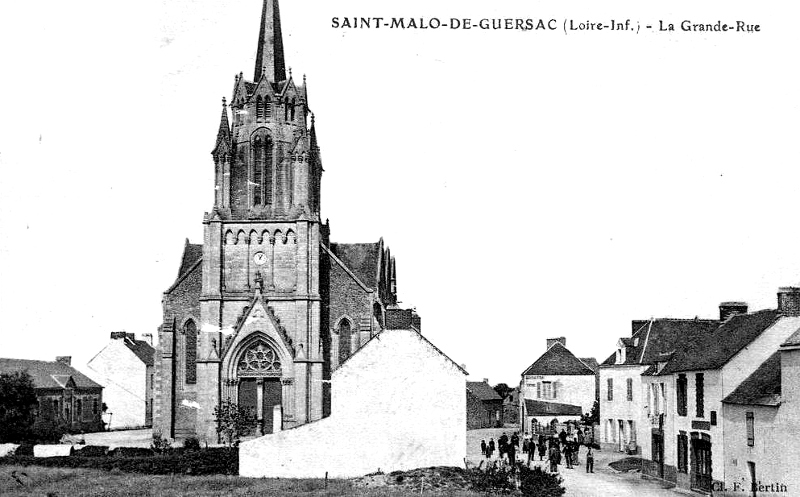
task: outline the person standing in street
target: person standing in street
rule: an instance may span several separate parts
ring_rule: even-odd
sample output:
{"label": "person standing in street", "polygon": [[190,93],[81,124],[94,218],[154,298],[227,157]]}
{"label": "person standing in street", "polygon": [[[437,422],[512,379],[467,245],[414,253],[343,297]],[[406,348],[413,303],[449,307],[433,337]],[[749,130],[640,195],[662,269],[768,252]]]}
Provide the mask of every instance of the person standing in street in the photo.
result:
{"label": "person standing in street", "polygon": [[485,456],[486,454],[487,446],[485,440],[481,440],[481,445],[480,443],[481,450],[481,454]]}
{"label": "person standing in street", "polygon": [[586,472],[589,473],[593,473],[593,467],[594,459],[593,452],[591,446],[588,446],[588,451],[586,457]]}
{"label": "person standing in street", "polygon": [[487,459],[490,459],[495,449],[495,443],[492,437],[490,440],[488,444],[487,455]]}

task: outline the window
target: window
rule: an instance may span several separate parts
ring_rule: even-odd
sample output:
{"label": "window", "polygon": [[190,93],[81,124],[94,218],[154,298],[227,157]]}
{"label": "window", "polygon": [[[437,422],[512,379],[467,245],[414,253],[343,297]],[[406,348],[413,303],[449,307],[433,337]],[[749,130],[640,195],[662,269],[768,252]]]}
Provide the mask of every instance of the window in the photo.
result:
{"label": "window", "polygon": [[607,400],[609,401],[613,401],[613,378],[608,378],[607,381]]}
{"label": "window", "polygon": [[271,117],[272,111],[271,104],[271,100],[269,96],[266,96],[264,100],[264,118],[267,119]]}
{"label": "window", "polygon": [[83,414],[82,405],[82,401],[81,399],[77,399],[75,404],[76,406],[76,416],[80,419],[81,419]]}
{"label": "window", "polygon": [[754,412],[746,412],[746,423],[747,441],[747,445],[751,447],[754,446]]}
{"label": "window", "polygon": [[536,387],[537,387],[537,391],[536,396],[537,394],[537,398],[541,398],[541,383],[539,382],[537,382]]}
{"label": "window", "polygon": [[92,411],[94,415],[97,415],[98,413],[98,400],[99,399],[95,398],[93,400],[93,407]]}
{"label": "window", "polygon": [[710,411],[710,423],[712,426],[716,426],[717,424],[717,412],[715,411]]}
{"label": "window", "polygon": [[295,99],[292,99],[290,103],[290,120],[293,121],[295,120],[295,107],[296,103]]}
{"label": "window", "polygon": [[552,397],[552,390],[553,384],[550,382],[543,382],[541,383],[542,387],[542,398],[549,399],[553,398]]}
{"label": "window", "polygon": [[339,324],[339,364],[343,363],[351,354],[351,324],[349,320],[343,317]]}
{"label": "window", "polygon": [[632,401],[633,399],[633,381],[630,377],[626,380],[627,392],[627,401]]}
{"label": "window", "polygon": [[698,373],[695,375],[696,389],[696,416],[700,418],[704,417],[704,377],[703,373]]}
{"label": "window", "polygon": [[681,431],[677,438],[677,468],[678,472],[684,473],[688,473],[688,438],[686,432]]}
{"label": "window", "polygon": [[677,390],[677,414],[680,416],[687,416],[687,379],[685,374],[679,374],[678,376],[676,388]]}
{"label": "window", "polygon": [[185,325],[184,329],[185,349],[185,383],[190,384],[195,384],[197,370],[196,366],[197,350],[197,331],[196,326],[193,320],[189,320]]}

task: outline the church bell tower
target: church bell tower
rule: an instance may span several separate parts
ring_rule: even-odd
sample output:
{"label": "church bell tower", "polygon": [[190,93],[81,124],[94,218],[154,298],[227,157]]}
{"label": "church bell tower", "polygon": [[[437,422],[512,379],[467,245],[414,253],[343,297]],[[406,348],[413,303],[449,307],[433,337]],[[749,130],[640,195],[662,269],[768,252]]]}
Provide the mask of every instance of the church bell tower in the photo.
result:
{"label": "church bell tower", "polygon": [[322,418],[323,352],[320,317],[320,244],[327,228],[320,225],[320,184],[322,168],[305,82],[297,83],[285,65],[278,0],[264,0],[259,32],[253,81],[246,80],[242,72],[235,76],[233,92],[229,104],[224,98],[218,134],[212,154],[214,171],[213,208],[205,215],[202,255],[202,284],[197,359],[197,435],[209,440],[217,438],[213,409],[226,398],[251,412],[258,421],[258,430],[265,434]]}

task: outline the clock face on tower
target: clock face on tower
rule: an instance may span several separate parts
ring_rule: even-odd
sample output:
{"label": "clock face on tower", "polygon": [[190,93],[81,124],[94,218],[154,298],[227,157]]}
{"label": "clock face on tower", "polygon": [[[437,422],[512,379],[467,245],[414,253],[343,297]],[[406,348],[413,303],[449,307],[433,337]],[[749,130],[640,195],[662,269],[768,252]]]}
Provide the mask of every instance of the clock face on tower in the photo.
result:
{"label": "clock face on tower", "polygon": [[266,263],[267,259],[266,254],[263,252],[258,252],[253,255],[253,260],[256,265],[262,265]]}

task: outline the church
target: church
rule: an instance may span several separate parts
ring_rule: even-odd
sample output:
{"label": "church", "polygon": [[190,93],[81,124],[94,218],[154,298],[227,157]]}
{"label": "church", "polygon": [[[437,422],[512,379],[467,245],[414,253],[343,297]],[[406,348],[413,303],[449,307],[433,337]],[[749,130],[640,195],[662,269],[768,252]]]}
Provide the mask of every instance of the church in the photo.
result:
{"label": "church", "polygon": [[248,82],[240,72],[235,78],[230,103],[223,99],[219,129],[212,153],[214,173],[214,206],[203,217],[204,233],[202,245],[186,242],[175,282],[163,293],[163,314],[155,357],[154,429],[169,438],[196,437],[211,444],[218,441],[214,409],[228,398],[253,417],[253,435],[266,434],[316,421],[331,414],[330,383],[331,373],[380,331],[400,322],[419,333],[421,324],[416,312],[397,308],[396,262],[383,242],[348,244],[330,242],[330,225],[320,217],[322,162],[305,82],[295,81],[285,65],[278,0],[264,0],[253,79]]}

